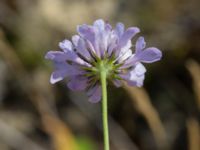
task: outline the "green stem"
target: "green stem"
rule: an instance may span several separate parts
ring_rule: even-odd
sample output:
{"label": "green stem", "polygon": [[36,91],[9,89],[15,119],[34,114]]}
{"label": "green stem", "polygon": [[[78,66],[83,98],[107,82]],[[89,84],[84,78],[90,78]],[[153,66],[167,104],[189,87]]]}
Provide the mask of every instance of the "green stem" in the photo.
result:
{"label": "green stem", "polygon": [[102,110],[103,124],[104,140],[104,148],[105,150],[109,150],[109,136],[108,121],[107,103],[107,91],[106,76],[107,76],[106,74],[106,70],[102,69],[100,73],[101,82],[102,90]]}

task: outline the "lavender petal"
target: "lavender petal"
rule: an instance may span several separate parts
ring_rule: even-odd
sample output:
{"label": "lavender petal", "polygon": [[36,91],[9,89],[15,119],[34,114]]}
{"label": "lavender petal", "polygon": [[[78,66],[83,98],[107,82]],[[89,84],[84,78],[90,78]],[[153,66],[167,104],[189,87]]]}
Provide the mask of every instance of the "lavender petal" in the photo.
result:
{"label": "lavender petal", "polygon": [[75,47],[79,46],[78,45],[78,42],[80,38],[80,36],[79,35],[76,35],[72,36],[72,41]]}
{"label": "lavender petal", "polygon": [[66,40],[64,40],[61,42],[59,42],[59,46],[63,51],[67,53],[68,51],[72,51],[73,50],[73,46],[71,42],[71,41],[64,39]]}
{"label": "lavender petal", "polygon": [[100,101],[101,99],[102,93],[101,86],[97,84],[98,85],[96,85],[88,90],[87,93],[87,94],[89,97],[89,101],[92,103],[96,103]]}
{"label": "lavender petal", "polygon": [[131,40],[136,34],[140,32],[139,28],[135,27],[131,27],[127,29],[120,38],[119,41],[119,48],[121,48],[125,46],[129,40]]}
{"label": "lavender petal", "polygon": [[117,24],[114,31],[117,35],[119,37],[121,37],[123,35],[124,31],[124,24],[122,23],[117,23]]}
{"label": "lavender petal", "polygon": [[110,34],[109,30],[106,30],[106,26],[105,22],[101,19],[97,20],[94,22],[94,26],[93,24],[95,31],[94,29],[95,33],[96,43],[98,46],[100,52],[100,56],[103,57],[105,53],[106,49],[107,51],[108,42],[109,32]]}
{"label": "lavender petal", "polygon": [[59,62],[62,62],[67,60],[67,56],[66,53],[65,53],[61,51],[51,51],[47,52],[47,54],[45,56],[46,59],[48,59]]}
{"label": "lavender petal", "polygon": [[91,56],[87,49],[85,41],[81,38],[78,40],[77,51],[78,53],[82,55],[82,56],[88,60],[91,60]]}
{"label": "lavender petal", "polygon": [[132,79],[127,81],[128,85],[133,86],[142,87],[143,85],[144,80],[145,76],[144,75],[137,77],[139,76],[137,76],[133,73],[131,78]]}
{"label": "lavender petal", "polygon": [[86,77],[80,76],[75,76],[71,77],[67,85],[69,89],[73,90],[74,91],[81,91],[86,89],[88,85],[88,79]]}
{"label": "lavender petal", "polygon": [[136,55],[137,59],[142,62],[146,63],[150,63],[155,62],[160,60],[162,56],[162,54],[160,50],[154,47],[149,47],[151,48],[148,48],[142,51],[137,54]]}
{"label": "lavender petal", "polygon": [[136,49],[135,53],[138,53],[145,48],[146,44],[145,39],[144,41],[144,37],[139,37],[137,41],[136,42]]}
{"label": "lavender petal", "polygon": [[51,74],[50,81],[51,84],[55,84],[55,83],[64,79],[67,75],[67,74],[66,70],[57,70],[55,71]]}
{"label": "lavender petal", "polygon": [[[126,56],[128,52],[130,55],[130,50],[132,55],[132,51],[130,49],[132,45],[131,41],[129,40],[126,45],[122,48],[121,49],[117,49],[115,52],[116,60],[120,59],[121,61],[121,57],[123,57],[126,53]],[[127,56],[126,58],[128,58]],[[123,58],[122,60],[124,60]]]}
{"label": "lavender petal", "polygon": [[138,63],[135,67],[126,74],[120,75],[120,77],[121,77],[125,80],[126,80],[129,85],[132,86],[136,86],[141,87],[143,84],[144,79],[145,75],[144,75],[146,71],[145,67],[140,63]]}
{"label": "lavender petal", "polygon": [[80,35],[81,36],[85,39],[89,41],[90,41],[90,42],[93,46],[97,56],[100,57],[100,53],[98,45],[97,45],[95,33],[96,32],[94,27],[86,25],[86,24],[82,25],[81,25],[77,27],[77,30]]}
{"label": "lavender petal", "polygon": [[132,56],[132,51],[133,50],[129,49],[128,50],[121,54],[120,55],[118,61],[118,63],[122,63],[130,57]]}
{"label": "lavender petal", "polygon": [[145,74],[144,73],[146,72],[146,69],[143,64],[139,63],[135,66],[134,71],[137,76],[141,76]]}
{"label": "lavender petal", "polygon": [[117,87],[121,87],[122,86],[122,82],[120,80],[116,79],[115,79],[112,81],[115,86]]}
{"label": "lavender petal", "polygon": [[93,25],[94,27],[98,29],[98,31],[103,32],[105,28],[105,22],[101,19],[99,19],[95,21]]}

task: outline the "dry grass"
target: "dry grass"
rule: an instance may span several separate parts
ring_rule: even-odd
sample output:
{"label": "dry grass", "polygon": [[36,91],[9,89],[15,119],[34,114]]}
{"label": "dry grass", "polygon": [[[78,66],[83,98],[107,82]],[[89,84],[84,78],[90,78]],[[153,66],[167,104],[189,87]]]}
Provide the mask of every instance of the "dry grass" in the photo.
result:
{"label": "dry grass", "polygon": [[198,120],[197,120],[194,118],[189,118],[186,123],[187,123],[187,130],[189,143],[188,146],[188,150],[199,150],[200,148],[200,126]]}
{"label": "dry grass", "polygon": [[186,66],[191,75],[191,76],[193,80],[193,89],[195,93],[197,103],[199,110],[200,108],[200,65],[194,60],[188,60],[186,64]]}
{"label": "dry grass", "polygon": [[133,106],[143,115],[147,122],[155,138],[157,144],[159,148],[166,147],[167,142],[166,141],[166,133],[163,125],[159,117],[159,115],[158,113],[151,103],[150,99],[145,89],[143,88],[131,87],[124,84],[124,87],[126,91],[127,91],[131,98]]}

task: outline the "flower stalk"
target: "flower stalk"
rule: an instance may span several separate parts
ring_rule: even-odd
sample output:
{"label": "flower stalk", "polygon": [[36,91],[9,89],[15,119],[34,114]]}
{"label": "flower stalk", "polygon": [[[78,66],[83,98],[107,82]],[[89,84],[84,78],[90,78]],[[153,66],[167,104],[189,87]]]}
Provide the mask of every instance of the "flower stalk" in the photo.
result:
{"label": "flower stalk", "polygon": [[106,67],[102,64],[104,63],[101,63],[100,76],[102,91],[102,110],[103,124],[103,128],[104,144],[104,148],[105,150],[109,150],[109,134],[108,119],[108,115],[107,100],[107,72]]}

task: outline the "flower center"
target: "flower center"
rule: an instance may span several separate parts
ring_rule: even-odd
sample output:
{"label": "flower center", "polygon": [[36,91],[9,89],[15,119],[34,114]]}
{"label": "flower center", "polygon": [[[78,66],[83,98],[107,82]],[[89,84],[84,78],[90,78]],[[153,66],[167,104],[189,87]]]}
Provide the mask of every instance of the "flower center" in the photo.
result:
{"label": "flower center", "polygon": [[95,66],[97,70],[97,73],[100,74],[102,72],[104,72],[108,78],[111,74],[115,73],[114,72],[114,66],[113,62],[108,60],[109,59],[104,59],[106,60],[100,60],[102,61],[98,62],[96,66]]}
{"label": "flower center", "polygon": [[118,64],[115,64],[114,59],[110,58],[111,59],[105,58],[103,59],[98,59],[97,61],[93,62],[93,66],[91,68],[89,67],[84,67],[83,69],[88,72],[85,75],[91,79],[91,80],[98,81],[100,80],[101,73],[105,74],[106,78],[109,79],[119,79],[118,72],[118,68],[122,65]]}

